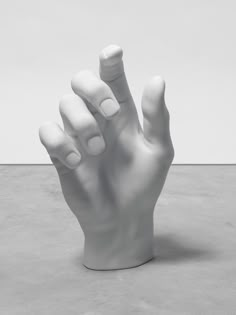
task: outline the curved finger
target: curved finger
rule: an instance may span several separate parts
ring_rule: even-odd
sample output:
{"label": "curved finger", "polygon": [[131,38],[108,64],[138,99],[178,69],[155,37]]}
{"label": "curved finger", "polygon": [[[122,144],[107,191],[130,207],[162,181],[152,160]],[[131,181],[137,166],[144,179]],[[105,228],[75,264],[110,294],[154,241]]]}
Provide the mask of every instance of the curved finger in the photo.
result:
{"label": "curved finger", "polygon": [[98,78],[91,71],[84,70],[74,75],[72,79],[71,84],[73,91],[79,96],[83,98],[93,105],[99,113],[107,119],[110,119],[119,112],[120,106],[115,97],[112,91],[108,85],[104,82]]}
{"label": "curved finger", "polygon": [[43,144],[51,158],[56,158],[62,162],[67,168],[73,169],[78,166],[81,160],[81,155],[72,142],[57,123],[51,122],[46,122],[39,128],[39,135],[41,143]]}
{"label": "curved finger", "polygon": [[86,152],[92,155],[97,155],[103,152],[105,148],[105,142],[96,120],[90,112],[82,99],[74,94],[68,94],[63,97],[60,102],[59,108],[60,112],[64,125],[66,133],[75,138],[79,137],[80,142],[82,146]]}

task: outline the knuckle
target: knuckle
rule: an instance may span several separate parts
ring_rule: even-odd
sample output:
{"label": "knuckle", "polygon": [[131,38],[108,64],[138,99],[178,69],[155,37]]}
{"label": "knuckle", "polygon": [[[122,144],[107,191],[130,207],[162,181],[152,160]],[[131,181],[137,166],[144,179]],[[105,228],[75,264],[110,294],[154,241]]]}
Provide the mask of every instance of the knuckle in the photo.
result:
{"label": "knuckle", "polygon": [[97,131],[97,126],[96,122],[93,118],[88,115],[82,115],[81,114],[80,119],[76,120],[73,124],[73,127],[72,125],[75,134],[82,133],[84,133],[88,131],[93,131],[91,132]]}
{"label": "knuckle", "polygon": [[165,120],[168,125],[167,125],[169,129],[170,115],[169,110],[167,108],[164,102],[164,116]]}
{"label": "knuckle", "polygon": [[169,143],[162,146],[159,152],[159,157],[162,163],[166,165],[170,165],[172,162],[174,158],[175,154],[174,148],[172,142],[170,141]]}
{"label": "knuckle", "polygon": [[74,75],[74,76],[71,81],[71,85],[74,92],[79,95],[86,98],[90,103],[96,104],[100,98],[105,97],[108,93],[109,89],[106,83],[103,81],[97,78],[91,71],[87,70],[83,70]]}
{"label": "knuckle", "polygon": [[169,152],[169,157],[171,162],[172,162],[175,156],[175,151],[173,145],[171,145]]}

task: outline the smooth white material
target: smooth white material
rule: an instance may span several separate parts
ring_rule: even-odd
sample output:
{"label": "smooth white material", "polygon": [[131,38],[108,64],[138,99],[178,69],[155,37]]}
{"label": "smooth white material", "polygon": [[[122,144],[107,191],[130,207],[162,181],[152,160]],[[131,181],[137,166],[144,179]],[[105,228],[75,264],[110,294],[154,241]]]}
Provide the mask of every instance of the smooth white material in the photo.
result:
{"label": "smooth white material", "polygon": [[[169,129],[169,114],[164,99],[165,83],[161,77],[155,76],[146,84],[142,98],[142,108],[144,120],[142,129],[139,121],[135,104],[131,95],[125,74],[122,58],[123,53],[121,47],[112,45],[105,48],[100,54],[100,79],[88,71],[82,71],[73,76],[71,83],[74,94],[64,96],[60,103],[60,112],[63,120],[64,130],[55,122],[47,122],[40,125],[39,136],[58,172],[63,194],[69,207],[78,220],[85,236],[84,253],[83,261],[85,266],[91,269],[102,270],[121,269],[139,266],[153,258],[153,213],[155,205],[163,187],[169,168],[174,156],[174,151]],[[98,142],[93,139],[103,139],[104,147],[98,151]],[[108,109],[104,112],[101,108],[101,104],[107,101]],[[77,153],[81,158],[79,163],[77,157]],[[91,151],[91,144],[95,147]]]}

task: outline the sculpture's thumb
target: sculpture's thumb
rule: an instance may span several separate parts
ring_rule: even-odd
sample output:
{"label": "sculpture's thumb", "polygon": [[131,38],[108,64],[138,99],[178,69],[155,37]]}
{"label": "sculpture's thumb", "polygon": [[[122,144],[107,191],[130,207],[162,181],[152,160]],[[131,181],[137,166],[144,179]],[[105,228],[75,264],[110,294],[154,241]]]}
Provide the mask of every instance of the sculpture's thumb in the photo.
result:
{"label": "sculpture's thumb", "polygon": [[165,82],[160,76],[156,76],[151,79],[149,83],[145,86],[142,98],[143,123],[143,125],[145,139],[153,144],[161,145],[166,144],[170,141],[169,120],[169,113],[166,107],[164,95],[165,91]]}

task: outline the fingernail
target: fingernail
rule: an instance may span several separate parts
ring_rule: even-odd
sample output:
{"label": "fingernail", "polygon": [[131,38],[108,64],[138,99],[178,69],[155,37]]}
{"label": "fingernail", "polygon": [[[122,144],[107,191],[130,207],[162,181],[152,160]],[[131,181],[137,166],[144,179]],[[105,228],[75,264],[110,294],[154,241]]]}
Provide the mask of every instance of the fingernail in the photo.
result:
{"label": "fingernail", "polygon": [[100,105],[101,112],[102,112],[105,117],[106,118],[110,118],[119,112],[120,108],[118,104],[111,99],[105,99]]}
{"label": "fingernail", "polygon": [[70,166],[74,168],[75,167],[79,165],[81,158],[81,156],[74,152],[72,152],[68,154],[66,158],[66,161],[69,165]]}
{"label": "fingernail", "polygon": [[105,143],[102,137],[98,136],[96,136],[88,140],[88,144],[89,152],[90,153],[94,155],[95,155],[99,154],[103,152],[105,148]]}

